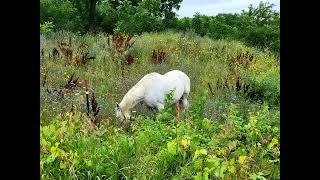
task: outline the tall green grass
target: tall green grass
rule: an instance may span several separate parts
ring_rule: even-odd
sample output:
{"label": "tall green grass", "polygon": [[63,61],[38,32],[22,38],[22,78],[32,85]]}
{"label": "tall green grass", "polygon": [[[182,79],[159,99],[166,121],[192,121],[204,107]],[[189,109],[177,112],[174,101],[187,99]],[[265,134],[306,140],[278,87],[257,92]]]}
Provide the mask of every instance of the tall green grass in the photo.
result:
{"label": "tall green grass", "polygon": [[[130,51],[135,58],[133,64],[125,66],[124,77],[121,77],[121,71],[112,57],[110,51],[105,47],[106,37],[102,34],[80,36],[67,32],[58,32],[42,37],[41,46],[45,53],[41,60],[41,82],[46,78],[46,84],[41,88],[41,140],[41,174],[44,179],[201,179],[215,178],[226,179],[245,179],[280,179],[279,163],[280,149],[279,125],[280,69],[275,55],[248,47],[237,41],[213,40],[205,37],[201,38],[194,34],[180,34],[171,32],[153,33],[147,33],[132,38],[135,42]],[[152,72],[164,73],[174,69],[183,70],[191,79],[191,90],[189,100],[191,107],[183,116],[178,124],[175,119],[170,108],[156,115],[140,104],[134,109],[138,111],[127,132],[115,124],[115,108],[116,102],[120,102],[125,93],[146,74]],[[81,84],[74,92],[72,96],[60,100],[49,94],[45,89],[60,88],[64,86],[68,78],[74,71],[82,83],[84,79],[89,79],[89,87],[93,88],[101,111],[98,115],[102,122],[102,126],[96,130],[86,117],[85,94]],[[229,59],[241,52],[248,52],[254,55],[255,61],[248,69],[243,68],[239,69],[241,81],[250,84],[248,92],[218,89],[216,85],[217,81],[229,73]],[[90,54],[96,57],[83,66],[67,64],[63,58],[50,59],[49,54],[58,41],[68,41],[70,36],[74,45],[84,41],[88,46]],[[166,53],[167,57],[164,63],[158,64],[151,60],[152,50],[162,48]],[[213,96],[209,93],[208,82],[212,86]],[[74,114],[68,112],[74,104]],[[235,84],[230,80],[230,87]]]}

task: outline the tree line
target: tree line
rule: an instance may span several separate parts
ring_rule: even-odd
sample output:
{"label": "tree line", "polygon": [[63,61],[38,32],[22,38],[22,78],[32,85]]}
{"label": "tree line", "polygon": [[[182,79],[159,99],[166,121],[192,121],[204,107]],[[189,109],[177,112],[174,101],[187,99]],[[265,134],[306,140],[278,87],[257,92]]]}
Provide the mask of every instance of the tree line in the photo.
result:
{"label": "tree line", "polygon": [[184,31],[192,31],[202,36],[207,36],[214,39],[226,39],[239,40],[249,45],[264,49],[266,48],[279,53],[280,46],[280,13],[272,9],[274,5],[266,2],[261,2],[258,6],[254,7],[251,5],[240,13],[230,13],[220,14],[213,16],[202,15],[198,12],[192,17],[179,18],[174,11],[179,9],[182,0],[40,0],[40,26],[43,32],[49,29],[58,30],[66,30],[79,33],[96,32],[105,32],[111,34],[123,33],[130,34],[140,34],[144,32],[157,32],[167,30]]}

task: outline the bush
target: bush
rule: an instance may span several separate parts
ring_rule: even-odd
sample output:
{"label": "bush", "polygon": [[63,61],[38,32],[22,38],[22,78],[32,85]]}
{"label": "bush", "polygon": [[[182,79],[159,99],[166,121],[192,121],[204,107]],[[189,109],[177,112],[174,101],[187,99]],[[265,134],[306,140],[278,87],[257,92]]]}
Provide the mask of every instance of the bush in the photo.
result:
{"label": "bush", "polygon": [[280,68],[274,61],[267,60],[267,57],[262,56],[260,60],[255,63],[248,71],[243,71],[242,74],[243,81],[250,85],[248,92],[249,97],[255,100],[266,101],[274,105],[279,105],[280,101]]}
{"label": "bush", "polygon": [[44,34],[46,34],[52,32],[53,28],[54,28],[54,24],[51,22],[45,22],[42,24],[40,24],[40,32]]}

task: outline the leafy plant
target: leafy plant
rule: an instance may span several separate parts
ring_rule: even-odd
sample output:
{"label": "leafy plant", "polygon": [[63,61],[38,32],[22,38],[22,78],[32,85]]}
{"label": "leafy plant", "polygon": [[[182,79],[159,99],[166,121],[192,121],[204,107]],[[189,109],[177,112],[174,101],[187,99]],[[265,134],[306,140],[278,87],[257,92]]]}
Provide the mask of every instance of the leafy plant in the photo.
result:
{"label": "leafy plant", "polygon": [[45,34],[49,33],[53,31],[54,26],[53,22],[44,22],[42,25],[40,22],[40,32]]}

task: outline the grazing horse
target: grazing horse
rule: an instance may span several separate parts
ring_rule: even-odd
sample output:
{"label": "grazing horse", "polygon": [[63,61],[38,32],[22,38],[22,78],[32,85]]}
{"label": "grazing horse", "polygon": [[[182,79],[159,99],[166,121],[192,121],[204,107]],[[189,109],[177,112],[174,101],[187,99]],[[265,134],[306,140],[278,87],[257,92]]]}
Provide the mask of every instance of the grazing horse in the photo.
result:
{"label": "grazing horse", "polygon": [[166,95],[170,93],[173,89],[173,96],[171,104],[176,103],[181,100],[182,101],[183,111],[188,107],[188,103],[187,99],[189,95],[190,89],[190,80],[188,76],[184,73],[178,70],[173,70],[163,75],[153,72],[144,76],[140,81],[129,90],[123,98],[119,105],[117,102],[116,112],[116,116],[121,119],[121,122],[126,121],[126,124],[130,118],[130,110],[137,104],[141,102],[145,103],[149,107],[154,108],[160,112],[164,108]]}

